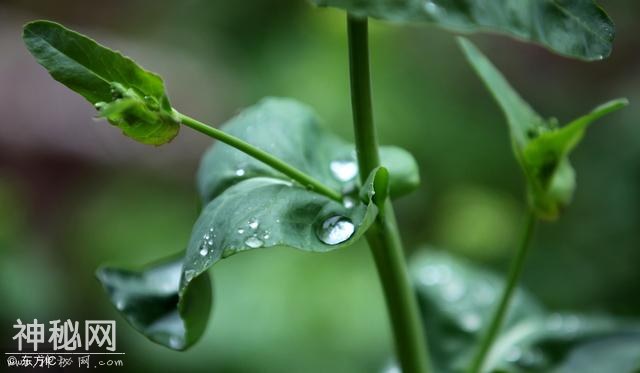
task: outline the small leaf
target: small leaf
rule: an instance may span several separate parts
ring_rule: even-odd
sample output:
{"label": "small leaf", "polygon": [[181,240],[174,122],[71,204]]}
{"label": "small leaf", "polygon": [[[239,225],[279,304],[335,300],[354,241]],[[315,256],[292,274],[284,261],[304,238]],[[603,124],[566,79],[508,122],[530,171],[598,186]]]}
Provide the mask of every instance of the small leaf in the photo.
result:
{"label": "small leaf", "polygon": [[508,122],[514,153],[527,179],[529,202],[539,218],[551,220],[556,219],[564,207],[570,203],[575,187],[575,175],[568,158],[570,153],[583,137],[585,129],[591,122],[628,104],[627,99],[617,99],[602,105],[586,115],[577,119],[560,129],[555,119],[545,120],[534,111],[513,89],[502,75],[480,51],[468,40],[459,37],[460,44],[467,58],[503,110]]}
{"label": "small leaf", "polygon": [[111,301],[117,309],[133,327],[152,341],[176,350],[183,350],[189,347],[199,339],[204,332],[209,316],[212,299],[209,276],[205,273],[191,280],[188,287],[180,287],[183,262],[182,256],[172,258],[151,265],[140,271],[133,271],[104,266],[98,269],[96,275],[109,295]]}
{"label": "small leaf", "polygon": [[84,97],[100,110],[100,116],[104,117],[112,124],[122,129],[125,135],[145,144],[160,145],[170,141],[176,136],[179,130],[179,123],[172,111],[162,80],[159,76],[143,69],[132,60],[95,42],[89,38],[53,22],[45,21],[34,21],[25,25],[23,32],[23,39],[28,49],[40,64],[47,69],[53,78]]}
{"label": "small leaf", "polygon": [[615,31],[613,23],[602,9],[592,0],[401,0],[312,0],[316,5],[341,8],[357,16],[366,16],[396,22],[419,22],[433,24],[455,32],[475,32],[486,31],[506,34],[520,40],[525,40],[539,44],[559,54],[585,60],[599,60],[608,56],[611,52]]}

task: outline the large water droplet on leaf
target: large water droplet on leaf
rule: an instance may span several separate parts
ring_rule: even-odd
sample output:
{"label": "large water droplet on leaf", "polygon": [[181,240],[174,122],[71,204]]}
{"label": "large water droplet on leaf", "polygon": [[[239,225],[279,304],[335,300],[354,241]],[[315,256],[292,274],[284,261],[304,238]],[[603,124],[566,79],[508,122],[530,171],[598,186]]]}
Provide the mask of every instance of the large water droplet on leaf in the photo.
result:
{"label": "large water droplet on leaf", "polygon": [[331,171],[335,177],[339,180],[344,182],[348,181],[352,179],[357,175],[358,171],[358,167],[356,163],[352,160],[335,160],[330,163],[330,167]]}
{"label": "large water droplet on leaf", "polygon": [[341,216],[333,216],[324,221],[317,231],[318,238],[324,243],[330,245],[335,245],[346,241],[352,236],[355,230],[355,226],[348,218]]}

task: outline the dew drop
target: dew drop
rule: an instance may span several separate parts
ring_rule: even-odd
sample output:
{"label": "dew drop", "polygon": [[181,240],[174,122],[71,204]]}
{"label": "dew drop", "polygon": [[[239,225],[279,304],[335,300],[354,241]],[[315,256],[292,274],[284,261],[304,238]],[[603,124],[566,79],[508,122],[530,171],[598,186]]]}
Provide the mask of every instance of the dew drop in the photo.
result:
{"label": "dew drop", "polygon": [[257,237],[253,236],[251,236],[245,240],[245,244],[249,247],[252,248],[259,248],[263,246],[264,242]]}
{"label": "dew drop", "polygon": [[244,234],[245,230],[242,228],[238,228],[237,231],[238,234]]}
{"label": "dew drop", "polygon": [[358,171],[358,167],[356,163],[352,160],[335,160],[330,163],[330,167],[331,171],[335,177],[339,180],[344,182],[348,181],[352,179],[357,175]]}
{"label": "dew drop", "polygon": [[253,230],[256,230],[259,226],[259,221],[255,218],[251,218],[248,222],[249,227]]}
{"label": "dew drop", "polygon": [[206,246],[204,246],[200,249],[199,254],[203,257],[207,255],[209,251],[208,250]]}
{"label": "dew drop", "polygon": [[210,240],[206,243],[210,246],[213,245],[213,240]]}
{"label": "dew drop", "polygon": [[345,197],[343,200],[343,203],[344,207],[349,209],[354,207],[355,205],[355,201],[353,198],[349,197]]}
{"label": "dew drop", "polygon": [[325,220],[317,231],[318,238],[324,243],[330,245],[335,245],[346,241],[352,236],[355,230],[354,224],[346,217],[338,216],[334,216]]}
{"label": "dew drop", "polygon": [[240,177],[245,175],[246,171],[244,169],[240,168],[235,171],[235,175]]}
{"label": "dew drop", "polygon": [[262,235],[262,239],[267,240],[270,238],[270,232],[268,231],[264,231]]}
{"label": "dew drop", "polygon": [[205,234],[203,238],[205,240],[209,240],[210,239],[210,235],[209,234]]}

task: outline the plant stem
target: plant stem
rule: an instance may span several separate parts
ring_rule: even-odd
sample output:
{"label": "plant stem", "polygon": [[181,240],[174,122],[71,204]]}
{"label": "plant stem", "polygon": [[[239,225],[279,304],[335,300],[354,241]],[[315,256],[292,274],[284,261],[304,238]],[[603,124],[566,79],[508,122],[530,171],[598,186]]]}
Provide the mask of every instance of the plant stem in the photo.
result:
{"label": "plant stem", "polygon": [[[392,205],[387,201],[383,213],[379,214],[366,236],[374,258],[382,285],[393,330],[398,359],[403,373],[426,373],[429,369],[429,355],[416,297],[409,278],[401,240]],[[371,171],[380,165],[377,142],[372,110],[369,63],[368,36],[368,23],[366,18],[359,18],[349,14],[347,19],[348,33],[352,105],[356,148],[361,179],[363,183]]]}
{"label": "plant stem", "polygon": [[195,130],[218,140],[241,151],[246,154],[266,164],[299,183],[303,186],[318,193],[322,194],[338,202],[342,202],[342,195],[309,175],[301,171],[278,158],[238,138],[216,128],[210,126],[174,110],[181,123]]}
{"label": "plant stem", "polygon": [[483,337],[478,351],[475,356],[469,371],[471,373],[477,373],[481,372],[494,341],[502,326],[512,298],[522,272],[526,256],[532,240],[537,220],[534,212],[530,209],[527,219],[526,224],[517,253],[510,267],[506,285],[501,296],[498,306],[493,316],[485,335]]}

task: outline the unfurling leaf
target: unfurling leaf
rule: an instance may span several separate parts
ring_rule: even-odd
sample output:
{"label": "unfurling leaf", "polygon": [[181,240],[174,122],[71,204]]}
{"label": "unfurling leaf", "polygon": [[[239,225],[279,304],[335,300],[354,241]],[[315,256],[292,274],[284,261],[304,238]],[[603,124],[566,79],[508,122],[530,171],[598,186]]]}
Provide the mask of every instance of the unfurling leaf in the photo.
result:
{"label": "unfurling leaf", "polygon": [[28,49],[40,64],[47,69],[53,78],[84,97],[99,110],[99,115],[122,130],[124,134],[143,144],[160,145],[171,141],[179,132],[179,123],[172,111],[162,80],[159,76],[143,69],[131,59],[101,45],[87,37],[53,22],[45,21],[34,21],[25,25],[23,32],[23,39]]}
{"label": "unfurling leaf", "polygon": [[481,52],[468,40],[460,38],[459,42],[467,58],[503,110],[508,122],[514,152],[527,180],[529,202],[539,218],[550,220],[556,219],[564,207],[570,203],[575,187],[575,175],[568,156],[582,138],[588,125],[600,117],[624,107],[629,103],[626,99],[616,99],[600,106],[588,114],[575,120],[564,127],[559,127],[555,118],[545,120],[530,107],[515,91],[501,74]]}
{"label": "unfurling leaf", "polygon": [[208,321],[212,300],[212,295],[209,275],[205,273],[190,280],[190,286],[181,288],[180,284],[183,264],[183,258],[178,256],[148,266],[140,271],[123,270],[111,267],[102,267],[95,273],[109,295],[111,301],[116,308],[133,327],[152,341],[176,350],[185,350],[201,337]]}
{"label": "unfurling leaf", "polygon": [[414,22],[433,24],[455,32],[471,32],[486,31],[506,34],[518,39],[537,43],[559,54],[585,60],[598,60],[608,56],[611,52],[615,31],[613,23],[602,9],[592,0],[312,0],[316,5],[341,8],[357,16],[370,17],[397,22]]}

